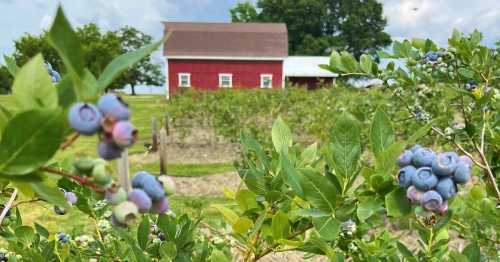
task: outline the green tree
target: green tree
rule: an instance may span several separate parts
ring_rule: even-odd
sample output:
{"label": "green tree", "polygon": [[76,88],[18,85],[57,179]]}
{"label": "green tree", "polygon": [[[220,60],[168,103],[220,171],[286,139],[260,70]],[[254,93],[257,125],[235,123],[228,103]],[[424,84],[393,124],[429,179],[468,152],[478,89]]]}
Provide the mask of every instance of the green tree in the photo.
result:
{"label": "green tree", "polygon": [[387,23],[384,17],[382,4],[374,0],[258,0],[254,6],[251,2],[239,3],[230,11],[233,22],[282,22],[287,24],[289,35],[289,42],[290,54],[297,55],[328,55],[332,50],[346,50],[358,56],[363,53],[375,51],[392,43],[389,35],[383,31]]}
{"label": "green tree", "polygon": [[0,94],[5,94],[10,92],[12,84],[13,79],[12,77],[5,66],[0,66]]}
{"label": "green tree", "polygon": [[[128,69],[121,77],[123,83],[128,84],[131,86],[132,95],[135,95],[135,86],[142,84],[143,85],[162,85],[164,80],[161,71],[161,66],[153,63],[150,54]],[[126,26],[118,30],[115,34],[121,39],[122,47],[125,52],[132,52],[137,50],[145,45],[152,43],[152,37],[130,26]]]}

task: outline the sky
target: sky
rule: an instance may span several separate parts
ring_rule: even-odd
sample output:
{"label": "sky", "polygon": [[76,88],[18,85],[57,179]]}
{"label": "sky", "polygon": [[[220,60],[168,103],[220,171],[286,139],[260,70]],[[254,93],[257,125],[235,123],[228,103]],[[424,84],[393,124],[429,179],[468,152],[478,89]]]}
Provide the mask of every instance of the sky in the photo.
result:
{"label": "sky", "polygon": [[[0,9],[2,13],[0,17],[0,55],[10,54],[14,51],[13,40],[20,37],[25,33],[36,34],[49,27],[54,16],[58,3],[61,3],[73,26],[77,26],[92,22],[107,30],[117,29],[126,25],[131,25],[159,39],[164,31],[159,21],[203,21],[226,22],[230,21],[229,9],[241,0],[59,0],[0,0]],[[445,45],[454,27],[466,32],[471,32],[476,28],[483,32],[485,36],[483,43],[491,46],[500,39],[500,0],[379,0],[384,6],[384,14],[389,22],[386,31],[396,40],[415,37],[430,38],[436,41],[441,45]],[[161,57],[158,51],[156,59]]]}

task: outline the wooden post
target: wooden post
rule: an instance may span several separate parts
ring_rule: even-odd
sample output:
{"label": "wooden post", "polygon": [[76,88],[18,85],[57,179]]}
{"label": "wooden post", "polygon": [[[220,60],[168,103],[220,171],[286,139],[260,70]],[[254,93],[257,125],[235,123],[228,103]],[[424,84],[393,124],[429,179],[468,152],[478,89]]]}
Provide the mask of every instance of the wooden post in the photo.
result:
{"label": "wooden post", "polygon": [[169,122],[169,118],[168,114],[165,114],[164,121],[165,121],[164,126],[165,124],[166,135],[168,136],[170,135]]}
{"label": "wooden post", "polygon": [[152,152],[156,152],[158,149],[158,141],[157,126],[157,122],[156,117],[152,117],[151,127],[152,133],[152,145],[151,150]]}
{"label": "wooden post", "polygon": [[118,182],[119,182],[122,187],[123,188],[124,188],[127,193],[128,194],[131,190],[131,184],[129,176],[129,172],[128,149],[124,149],[121,156],[117,161]]}
{"label": "wooden post", "polygon": [[167,132],[165,128],[162,128],[160,131],[160,145],[159,149],[160,161],[160,175],[166,175],[167,173]]}

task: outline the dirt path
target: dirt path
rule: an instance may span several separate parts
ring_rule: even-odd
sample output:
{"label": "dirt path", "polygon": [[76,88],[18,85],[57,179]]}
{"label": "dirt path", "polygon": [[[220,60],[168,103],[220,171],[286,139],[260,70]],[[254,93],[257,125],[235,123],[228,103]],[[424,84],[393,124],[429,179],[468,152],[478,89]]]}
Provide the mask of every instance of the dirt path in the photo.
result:
{"label": "dirt path", "polygon": [[241,180],[236,172],[228,172],[226,173],[218,174],[200,177],[173,177],[175,182],[177,191],[176,195],[183,196],[221,196],[224,194],[222,193],[224,186],[234,190],[240,185]]}

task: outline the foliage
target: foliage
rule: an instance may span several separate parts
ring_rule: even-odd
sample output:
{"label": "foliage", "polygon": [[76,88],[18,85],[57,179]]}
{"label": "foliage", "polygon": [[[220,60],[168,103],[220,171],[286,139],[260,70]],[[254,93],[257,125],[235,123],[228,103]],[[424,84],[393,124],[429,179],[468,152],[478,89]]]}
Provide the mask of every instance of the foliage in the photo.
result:
{"label": "foliage", "polygon": [[358,56],[365,52],[372,52],[388,45],[391,41],[390,36],[383,31],[386,25],[386,21],[382,15],[382,4],[374,0],[334,0],[311,0],[307,1],[299,0],[276,1],[268,0],[258,0],[255,6],[249,2],[239,3],[230,11],[233,22],[282,22],[287,24],[289,36],[289,47],[291,55],[325,55],[330,53],[332,49],[339,50],[347,50],[354,53]]}

